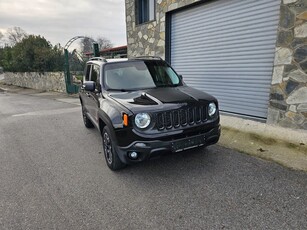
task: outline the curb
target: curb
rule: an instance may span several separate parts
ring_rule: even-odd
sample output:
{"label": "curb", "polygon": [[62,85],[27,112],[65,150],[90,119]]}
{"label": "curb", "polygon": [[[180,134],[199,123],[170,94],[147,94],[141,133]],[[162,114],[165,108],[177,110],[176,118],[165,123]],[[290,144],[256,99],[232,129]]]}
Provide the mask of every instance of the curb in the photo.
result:
{"label": "curb", "polygon": [[219,143],[222,146],[233,149],[254,156],[267,160],[272,161],[291,169],[305,171],[307,172],[307,132],[303,130],[294,130],[270,125],[245,119],[222,115],[221,118],[222,134]]}
{"label": "curb", "polygon": [[0,93],[4,93],[7,92],[7,89],[0,87]]}

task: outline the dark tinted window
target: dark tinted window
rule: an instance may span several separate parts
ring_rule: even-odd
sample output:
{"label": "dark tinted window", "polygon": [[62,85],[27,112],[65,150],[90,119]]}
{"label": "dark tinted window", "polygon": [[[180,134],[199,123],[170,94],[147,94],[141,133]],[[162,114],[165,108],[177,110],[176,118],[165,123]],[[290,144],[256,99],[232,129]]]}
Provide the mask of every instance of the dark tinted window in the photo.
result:
{"label": "dark tinted window", "polygon": [[91,64],[90,66],[90,64],[86,66],[85,73],[85,79],[83,80],[88,81],[89,81],[90,77]]}
{"label": "dark tinted window", "polygon": [[146,22],[151,21],[155,19],[155,7],[156,1],[154,0],[136,0],[136,8],[137,24],[141,24]]}
{"label": "dark tinted window", "polygon": [[100,73],[99,66],[97,65],[93,65],[91,70],[91,74],[90,81],[95,81],[93,82],[99,83],[99,79]]}

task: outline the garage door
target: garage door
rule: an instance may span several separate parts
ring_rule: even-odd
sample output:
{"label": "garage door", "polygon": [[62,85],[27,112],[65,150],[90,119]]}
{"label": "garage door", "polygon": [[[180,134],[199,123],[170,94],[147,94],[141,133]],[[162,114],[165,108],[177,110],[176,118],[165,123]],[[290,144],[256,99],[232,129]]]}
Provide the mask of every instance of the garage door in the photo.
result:
{"label": "garage door", "polygon": [[173,13],[171,17],[170,62],[179,74],[182,74],[186,83],[191,86],[204,91],[208,92],[218,98],[221,110],[227,112],[262,118],[266,118],[272,74],[280,4],[279,0],[219,0],[214,2],[203,4],[196,7]]}

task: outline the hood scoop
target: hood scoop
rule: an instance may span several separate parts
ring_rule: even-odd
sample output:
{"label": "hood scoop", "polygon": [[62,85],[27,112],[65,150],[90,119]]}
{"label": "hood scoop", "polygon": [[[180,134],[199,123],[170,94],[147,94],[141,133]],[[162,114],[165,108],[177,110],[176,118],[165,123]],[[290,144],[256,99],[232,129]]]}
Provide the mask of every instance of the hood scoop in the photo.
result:
{"label": "hood scoop", "polygon": [[144,92],[142,92],[140,96],[136,97],[135,97],[130,101],[128,102],[132,104],[145,105],[157,105],[161,103],[162,102],[160,102],[155,98],[151,96]]}

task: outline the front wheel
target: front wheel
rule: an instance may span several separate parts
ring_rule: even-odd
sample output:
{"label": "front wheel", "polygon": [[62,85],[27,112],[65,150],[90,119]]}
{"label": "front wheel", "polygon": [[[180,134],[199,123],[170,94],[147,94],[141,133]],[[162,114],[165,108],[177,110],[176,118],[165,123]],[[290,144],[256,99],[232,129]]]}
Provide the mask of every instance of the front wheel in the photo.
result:
{"label": "front wheel", "polygon": [[114,145],[115,145],[113,138],[112,140],[110,129],[106,126],[105,126],[102,133],[103,148],[106,161],[107,164],[110,169],[114,171],[122,168],[125,167],[125,164],[121,162],[121,161],[119,158]]}
{"label": "front wheel", "polygon": [[83,105],[82,106],[82,115],[84,124],[86,128],[93,128],[94,126],[93,124],[87,116],[86,111]]}

